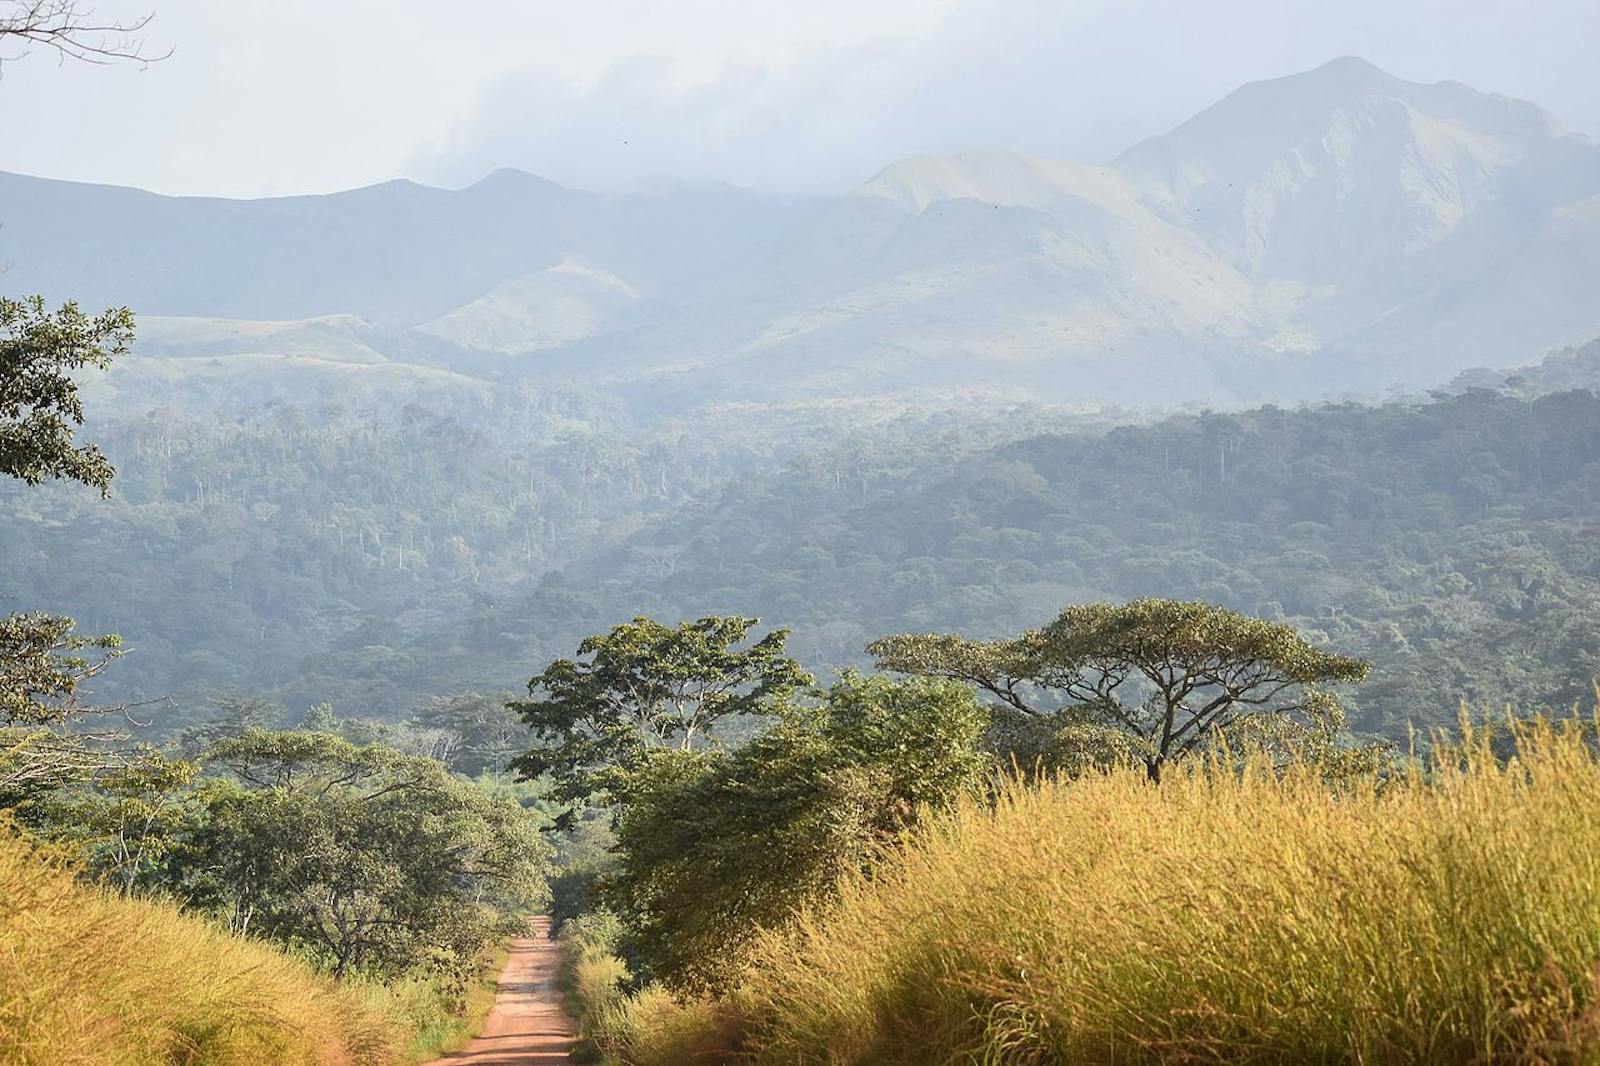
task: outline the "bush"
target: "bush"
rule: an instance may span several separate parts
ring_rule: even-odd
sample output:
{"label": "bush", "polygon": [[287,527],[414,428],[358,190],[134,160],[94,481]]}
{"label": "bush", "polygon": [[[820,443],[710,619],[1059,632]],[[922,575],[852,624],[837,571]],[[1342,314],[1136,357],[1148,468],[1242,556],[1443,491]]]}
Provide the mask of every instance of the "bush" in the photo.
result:
{"label": "bush", "polygon": [[921,678],[900,681],[846,672],[819,705],[789,708],[774,725],[735,752],[658,752],[633,774],[617,822],[617,867],[604,879],[602,897],[620,914],[646,974],[679,994],[721,993],[737,983],[759,931],[779,927],[803,906],[828,898],[841,877],[864,869],[927,812],[947,808],[962,797],[979,794],[991,776],[991,761],[979,746],[988,717],[969,689],[953,682]]}

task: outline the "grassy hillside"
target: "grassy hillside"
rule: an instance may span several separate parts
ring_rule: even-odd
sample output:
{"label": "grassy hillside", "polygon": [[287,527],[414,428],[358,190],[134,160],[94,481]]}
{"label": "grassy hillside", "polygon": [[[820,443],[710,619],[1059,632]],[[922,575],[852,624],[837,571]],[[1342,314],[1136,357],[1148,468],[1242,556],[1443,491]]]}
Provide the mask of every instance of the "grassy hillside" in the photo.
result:
{"label": "grassy hillside", "polygon": [[840,904],[803,915],[791,931],[769,937],[743,988],[721,1005],[675,1006],[655,992],[604,1004],[592,1022],[618,1062],[647,1066],[695,1062],[876,1064],[1013,1063],[1595,1062],[1600,1054],[1600,812],[1600,762],[1585,729],[1524,728],[1515,762],[1498,758],[1482,736],[1423,771],[1335,790],[1314,775],[1194,768],[1153,789],[1138,770],[1009,790],[996,807],[974,802],[919,837],[872,879],[848,883]]}
{"label": "grassy hillside", "polygon": [[259,1066],[265,1063],[328,1066],[355,1066],[399,1062],[413,1024],[394,995],[355,986],[338,986],[302,962],[264,944],[235,937],[161,902],[123,899],[82,885],[65,869],[44,859],[25,842],[0,829],[0,1061],[17,1066],[136,1066],[172,1063]]}

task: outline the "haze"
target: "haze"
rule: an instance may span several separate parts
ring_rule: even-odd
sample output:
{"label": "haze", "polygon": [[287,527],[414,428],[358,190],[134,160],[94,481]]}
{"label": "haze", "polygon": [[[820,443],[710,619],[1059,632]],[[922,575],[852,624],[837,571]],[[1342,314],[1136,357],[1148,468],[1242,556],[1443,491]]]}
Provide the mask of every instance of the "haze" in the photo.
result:
{"label": "haze", "polygon": [[[149,53],[173,55],[145,69],[64,67],[46,59],[4,65],[0,108],[9,134],[5,170],[188,194],[251,196],[338,190],[404,175],[433,184],[464,185],[501,166],[517,166],[567,184],[609,190],[665,180],[722,181],[776,191],[837,191],[859,184],[889,160],[916,153],[999,147],[1055,158],[1107,159],[1141,138],[1162,132],[1242,83],[1308,69],[1340,54],[1358,54],[1408,81],[1458,80],[1483,90],[1538,101],[1571,130],[1600,131],[1600,88],[1591,47],[1600,34],[1600,6],[1586,0],[1523,3],[1360,0],[1338,5],[1237,0],[1196,5],[1167,0],[1057,4],[1012,0],[887,0],[869,5],[831,0],[802,5],[690,0],[670,5],[608,0],[577,5],[486,0],[455,10],[420,2],[227,4],[171,0],[158,5],[146,35]],[[99,5],[100,16],[134,17],[150,5],[120,0]]]}

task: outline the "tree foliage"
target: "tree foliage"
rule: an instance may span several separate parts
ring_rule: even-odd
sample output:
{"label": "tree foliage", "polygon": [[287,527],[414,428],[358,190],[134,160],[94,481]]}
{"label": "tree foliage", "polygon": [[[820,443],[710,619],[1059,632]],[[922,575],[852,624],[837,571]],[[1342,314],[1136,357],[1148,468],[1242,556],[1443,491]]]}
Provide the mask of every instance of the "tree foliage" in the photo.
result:
{"label": "tree foliage", "polygon": [[[70,302],[51,315],[39,296],[23,301],[0,298],[0,472],[33,485],[59,478],[91,485],[107,496],[114,469],[96,446],[74,444],[74,428],[85,420],[75,374],[87,367],[105,368],[132,340],[132,315],[125,309],[113,310],[91,319]],[[80,711],[80,686],[121,654],[118,636],[85,637],[75,633],[73,618],[26,612],[0,618],[0,806],[87,774],[105,762],[91,747],[59,727]],[[0,17],[0,40],[19,34],[18,26],[72,15],[72,4],[33,4],[10,17]]]}
{"label": "tree foliage", "polygon": [[176,893],[240,931],[254,933],[313,954],[339,976],[360,970],[390,977],[418,965],[432,965],[459,977],[470,971],[483,944],[544,900],[546,847],[539,833],[544,821],[508,796],[454,778],[433,760],[412,758],[378,745],[359,746],[327,733],[250,731],[217,743],[208,754],[208,767],[226,772],[206,780],[193,792],[198,815],[179,832],[179,842],[147,885]]}
{"label": "tree foliage", "polygon": [[26,823],[46,829],[55,838],[77,844],[84,870],[90,877],[112,884],[127,896],[155,875],[179,847],[184,826],[196,815],[194,794],[189,788],[199,768],[196,763],[148,750],[120,765],[100,768],[91,787],[62,790],[39,801],[39,809],[25,812]]}
{"label": "tree foliage", "polygon": [[83,778],[111,764],[112,756],[96,747],[81,729],[80,686],[121,654],[117,636],[86,637],[75,634],[73,619],[39,614],[16,614],[0,618],[0,808],[10,807],[63,784]]}
{"label": "tree foliage", "polygon": [[1123,733],[1155,781],[1166,764],[1247,727],[1255,737],[1291,739],[1300,727],[1308,736],[1343,727],[1342,709],[1323,685],[1361,681],[1369,671],[1367,662],[1318,649],[1290,626],[1248,617],[1211,604],[1146,598],[1123,604],[1070,605],[1049,626],[1008,640],[978,641],[955,636],[905,634],[879,639],[868,648],[883,669],[959,680],[976,686],[1016,712],[1052,718],[1068,730],[1082,729],[1084,747],[1103,746],[1107,729]]}
{"label": "tree foliage", "polygon": [[514,761],[515,769],[528,779],[549,773],[557,783],[555,796],[568,801],[617,796],[626,774],[651,750],[666,748],[688,751],[715,742],[717,725],[732,716],[757,715],[774,711],[791,692],[813,680],[784,651],[788,631],[777,629],[742,647],[759,620],[740,616],[709,617],[670,626],[642,617],[580,642],[577,655],[588,660],[558,659],[528,683],[530,699],[510,704],[532,731],[537,745]]}
{"label": "tree foliage", "polygon": [[0,728],[58,724],[75,711],[80,686],[119,656],[120,640],[115,636],[85,637],[75,634],[72,619],[39,614],[17,614],[0,618]]}
{"label": "tree foliage", "polygon": [[114,468],[97,446],[74,444],[74,428],[83,425],[84,413],[75,374],[87,367],[106,369],[114,357],[125,353],[133,338],[133,316],[126,308],[110,310],[91,318],[70,301],[51,314],[40,296],[21,301],[0,298],[0,473],[16,476],[32,486],[56,477],[82,482],[108,494]]}
{"label": "tree foliage", "polygon": [[781,925],[801,906],[826,898],[842,874],[867,867],[879,850],[914,825],[923,814],[975,793],[991,778],[992,763],[979,744],[988,718],[966,686],[920,677],[901,681],[847,674],[815,704],[790,708],[772,727],[736,751],[658,750],[638,769],[616,826],[616,870],[603,881],[602,897],[622,918],[649,973],[682,991],[725,990],[744,964],[744,952],[759,929]]}
{"label": "tree foliage", "polygon": [[507,692],[465,692],[449,696],[436,697],[425,702],[412,713],[409,721],[421,728],[439,730],[448,737],[442,759],[454,771],[471,776],[505,771],[515,757],[526,749],[527,731],[510,704],[516,700],[514,694]]}

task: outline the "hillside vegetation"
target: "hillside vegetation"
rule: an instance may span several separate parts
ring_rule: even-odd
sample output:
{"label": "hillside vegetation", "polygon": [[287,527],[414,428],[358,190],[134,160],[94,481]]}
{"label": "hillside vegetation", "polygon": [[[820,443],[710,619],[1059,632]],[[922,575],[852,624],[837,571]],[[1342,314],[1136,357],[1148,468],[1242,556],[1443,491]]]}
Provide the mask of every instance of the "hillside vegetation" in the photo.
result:
{"label": "hillside vegetation", "polygon": [[247,1066],[269,1063],[345,1066],[398,1062],[414,1023],[382,989],[337,984],[302,961],[264,943],[230,935],[161,901],[124,898],[77,881],[68,867],[51,861],[20,837],[0,832],[0,1061],[18,1066],[135,1066],[181,1062]]}
{"label": "hillside vegetation", "polygon": [[590,1031],[618,1063],[878,1064],[1015,1063],[1592,1062],[1600,1043],[1600,895],[1600,817],[1592,800],[1600,788],[1592,720],[1477,733],[1424,766],[1333,786],[1309,766],[1279,774],[1258,763],[1241,773],[1219,761],[1195,762],[1154,788],[1136,768],[1006,788],[997,802],[964,801],[865,876],[848,878],[837,901],[810,909],[762,942],[741,986],[724,1000],[676,1004],[656,990],[622,997],[606,979],[604,956],[578,954],[577,988],[590,1004]]}
{"label": "hillside vegetation", "polygon": [[1374,663],[1371,681],[1352,699],[1352,725],[1403,740],[1408,723],[1451,723],[1459,702],[1565,708],[1584,696],[1600,668],[1589,636],[1600,599],[1600,398],[1585,390],[1530,399],[1479,391],[1424,404],[1343,405],[1178,417],[1103,433],[1034,434],[939,462],[867,440],[749,479],[651,524],[619,548],[567,566],[533,595],[496,612],[509,630],[527,617],[603,618],[642,609],[662,617],[742,610],[794,627],[794,644],[809,663],[859,663],[865,643],[894,630],[949,631],[992,637],[1045,621],[1062,603],[1154,596],[1201,599],[1282,621]]}
{"label": "hillside vegetation", "polygon": [[1600,401],[1586,389],[1534,397],[1478,390],[1433,401],[1183,416],[1108,431],[1058,412],[915,417],[849,432],[834,446],[729,419],[713,441],[640,431],[554,396],[533,400],[533,419],[410,412],[364,416],[279,406],[243,420],[148,418],[110,425],[99,435],[120,473],[110,502],[58,488],[0,489],[0,585],[9,599],[74,615],[91,632],[119,631],[131,652],[95,688],[100,700],[176,696],[164,723],[202,715],[207,690],[234,688],[278,698],[292,713],[326,698],[344,715],[400,717],[431,694],[518,686],[538,660],[559,654],[590,629],[642,612],[665,618],[741,612],[788,625],[807,663],[825,669],[865,664],[865,643],[893,630],[954,630],[990,636],[1038,624],[1062,603],[1156,595],[1199,598],[1285,621],[1375,662],[1372,681],[1351,704],[1357,728],[1403,738],[1407,722],[1448,723],[1459,701],[1567,707],[1600,672],[1585,621],[1600,607]]}

